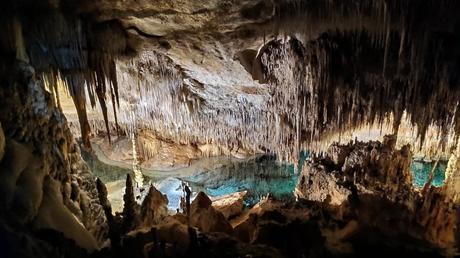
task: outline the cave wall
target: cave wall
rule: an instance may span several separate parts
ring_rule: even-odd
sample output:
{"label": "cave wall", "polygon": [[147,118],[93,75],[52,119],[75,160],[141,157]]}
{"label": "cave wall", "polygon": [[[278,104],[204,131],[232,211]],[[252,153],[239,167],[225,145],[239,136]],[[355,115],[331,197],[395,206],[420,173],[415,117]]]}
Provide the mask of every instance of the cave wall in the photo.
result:
{"label": "cave wall", "polygon": [[379,232],[396,238],[402,235],[407,235],[422,241],[426,241],[439,248],[445,249],[447,256],[452,255],[458,246],[459,205],[449,185],[438,187],[431,186],[431,182],[427,183],[421,191],[414,190],[410,165],[412,158],[408,146],[403,146],[400,150],[395,147],[396,140],[394,136],[387,135],[382,142],[377,141],[361,142],[357,141],[346,144],[336,144],[329,146],[324,158],[314,158],[307,161],[302,170],[295,192],[298,198],[324,203],[332,213],[341,218],[354,219],[360,228],[366,228],[370,231]]}
{"label": "cave wall", "polygon": [[[72,239],[79,246],[91,252],[97,249],[107,241],[107,225],[105,215],[99,202],[94,177],[86,164],[81,157],[79,147],[69,130],[66,120],[51,94],[45,90],[44,83],[24,54],[21,25],[12,27],[15,34],[6,34],[14,43],[2,49],[2,56],[0,78],[0,121],[2,129],[0,140],[1,158],[0,162],[1,192],[2,190],[0,219],[4,228],[12,227],[14,234],[33,235],[44,230],[53,230],[62,233],[64,238]],[[3,250],[7,256],[12,255],[7,251],[22,252],[9,247]],[[27,246],[23,248],[24,256],[29,251]],[[10,231],[5,237],[14,236]]]}
{"label": "cave wall", "polygon": [[[0,66],[0,120],[1,126],[0,141],[2,208],[0,216],[3,224],[10,223],[18,230],[30,233],[24,225],[33,225],[33,230],[54,229],[73,239],[81,246],[91,250],[105,242],[107,232],[106,219],[98,200],[94,179],[79,155],[79,149],[72,137],[57,102],[57,78],[63,79],[77,109],[83,144],[88,148],[91,128],[86,109],[100,105],[101,119],[91,122],[93,131],[100,128],[114,132],[121,128],[130,134],[139,127],[149,128],[182,143],[219,143],[232,149],[245,148],[277,153],[284,160],[296,160],[301,147],[311,147],[325,135],[383,119],[389,112],[394,113],[395,130],[405,109],[423,137],[427,127],[433,122],[441,127],[440,137],[445,140],[447,131],[460,132],[458,105],[460,97],[458,81],[459,54],[456,48],[459,41],[458,1],[350,1],[231,1],[147,1],[15,1],[9,0],[1,11]],[[443,206],[434,193],[423,205]],[[245,67],[241,66],[238,54],[245,50],[253,60],[245,60]],[[44,90],[43,82],[49,83],[50,94]],[[436,223],[436,219],[430,218],[423,223]],[[442,140],[441,148],[450,148]],[[58,214],[60,219],[49,218]],[[112,112],[113,122],[108,121]]]}

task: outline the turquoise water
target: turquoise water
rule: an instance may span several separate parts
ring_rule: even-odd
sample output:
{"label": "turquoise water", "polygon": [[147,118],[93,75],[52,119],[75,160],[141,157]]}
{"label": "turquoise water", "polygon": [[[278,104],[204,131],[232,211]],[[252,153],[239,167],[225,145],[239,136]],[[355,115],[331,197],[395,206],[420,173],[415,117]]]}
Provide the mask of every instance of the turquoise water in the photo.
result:
{"label": "turquoise water", "polygon": [[[282,200],[291,200],[293,197],[293,191],[297,183],[298,175],[296,171],[300,171],[305,160],[308,156],[307,153],[302,153],[298,165],[298,170],[293,164],[282,164],[278,162],[274,156],[266,155],[259,156],[245,160],[236,160],[211,169],[200,169],[192,173],[185,173],[181,175],[177,173],[171,173],[175,176],[168,176],[168,172],[161,177],[146,179],[146,181],[151,180],[155,187],[168,196],[170,209],[175,210],[179,205],[180,198],[182,194],[181,182],[187,182],[194,193],[201,191],[212,197],[235,193],[241,191],[247,191],[245,202],[249,206],[258,202],[261,198],[269,193],[276,198]],[[82,156],[96,176],[106,183],[125,180],[127,174],[132,172],[129,169],[103,163],[92,154],[86,152],[82,152]]]}
{"label": "turquoise water", "polygon": [[98,159],[94,155],[87,152],[82,149],[81,154],[82,157],[86,162],[90,168],[94,175],[101,179],[104,183],[111,182],[123,179],[126,179],[127,174],[131,173],[133,170],[117,166],[107,164],[103,162]]}
{"label": "turquoise water", "polygon": [[[200,190],[213,197],[230,194],[242,191],[248,191],[245,200],[246,205],[250,206],[260,201],[261,198],[269,194],[278,199],[287,201],[293,199],[293,192],[297,183],[299,174],[296,171],[300,171],[308,154],[303,152],[297,165],[299,170],[293,165],[279,163],[274,156],[264,155],[245,160],[236,160],[222,164],[216,168],[208,169],[199,169],[192,173],[171,173],[175,176],[168,176],[168,172],[159,178],[146,178],[146,181],[152,180],[156,188],[168,196],[170,208],[174,210],[179,206],[179,201],[182,194],[181,182],[187,182],[195,195]],[[127,174],[132,171],[129,169],[106,164],[100,161],[94,155],[83,152],[82,155],[96,176],[106,183],[125,179]],[[414,186],[418,187],[422,187],[428,179],[432,164],[419,161],[413,161],[411,167],[414,177]],[[446,167],[446,162],[440,162],[435,172],[435,176],[432,184],[435,186],[442,186],[444,179],[444,174]]]}
{"label": "turquoise water", "polygon": [[[431,163],[420,161],[413,161],[411,165],[411,170],[413,174],[413,185],[420,188],[423,187],[428,180],[433,164]],[[434,172],[434,178],[432,184],[434,186],[442,186],[444,183],[445,175],[445,171],[448,163],[440,161]]]}
{"label": "turquoise water", "polygon": [[[293,191],[297,183],[298,175],[294,165],[284,164],[279,163],[273,156],[264,155],[253,159],[224,166],[214,170],[200,172],[182,179],[190,183],[192,189],[204,192],[211,196],[220,196],[242,191],[248,191],[245,201],[247,205],[252,205],[260,201],[260,199],[270,193],[274,197],[281,200],[291,200],[293,197]],[[303,163],[307,157],[307,153],[303,153],[299,162],[299,172]]]}
{"label": "turquoise water", "polygon": [[131,171],[130,169],[123,168],[106,164],[97,159],[96,157],[82,149],[81,152],[82,157],[86,162],[95,176],[99,177],[104,183],[119,180],[126,177]]}

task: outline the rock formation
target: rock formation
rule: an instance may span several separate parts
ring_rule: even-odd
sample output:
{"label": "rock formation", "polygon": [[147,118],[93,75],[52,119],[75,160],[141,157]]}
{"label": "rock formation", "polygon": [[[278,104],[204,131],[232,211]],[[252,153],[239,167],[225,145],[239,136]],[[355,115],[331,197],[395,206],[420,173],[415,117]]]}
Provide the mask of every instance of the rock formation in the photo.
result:
{"label": "rock formation", "polygon": [[[351,254],[370,257],[377,249],[387,256],[399,254],[432,256],[442,250],[451,255],[459,240],[458,178],[460,118],[460,84],[458,72],[460,65],[460,2],[452,0],[307,0],[193,0],[188,1],[106,0],[5,0],[0,5],[0,198],[0,235],[7,238],[6,256],[85,256],[89,250],[96,256],[157,256],[240,257],[244,255],[263,256],[312,257]],[[275,153],[280,161],[297,162],[303,149],[326,154],[321,158],[314,158],[303,167],[297,193],[301,200],[295,203],[281,203],[270,199],[249,211],[244,211],[229,222],[205,194],[200,192],[185,215],[166,216],[164,205],[168,201],[151,188],[142,209],[137,202],[131,177],[127,177],[124,212],[112,218],[105,187],[95,179],[81,158],[80,149],[67,124],[60,95],[62,87],[74,105],[83,148],[91,149],[91,137],[104,131],[110,144],[116,133],[134,138],[141,132],[158,140],[163,147],[185,146],[193,152],[188,158],[222,153],[238,156],[256,153]],[[409,168],[412,154],[409,146],[395,148],[396,138],[388,137],[382,142],[358,142],[326,148],[324,142],[334,135],[368,124],[380,125],[391,119],[393,134],[397,133],[405,113],[423,146],[429,126],[437,128],[431,140],[436,143],[433,152],[454,153],[450,163],[445,186],[438,188],[428,185],[420,192],[412,189]],[[158,155],[157,142],[141,139],[141,151],[146,157]]]}
{"label": "rock formation", "polygon": [[123,196],[124,205],[123,210],[121,214],[122,218],[121,233],[127,233],[130,231],[135,229],[139,224],[139,217],[140,207],[136,200],[134,192],[134,187],[132,178],[130,174],[128,174],[126,180],[125,192]]}
{"label": "rock formation", "polygon": [[222,213],[218,211],[212,206],[212,202],[206,194],[200,191],[191,204],[190,211],[190,223],[201,231],[206,233],[207,232],[221,232],[230,233],[232,232],[232,228]]}
{"label": "rock formation", "polygon": [[5,151],[5,138],[2,127],[1,128],[1,123],[0,125],[0,163],[3,158]]}
{"label": "rock formation", "polygon": [[448,166],[445,173],[446,173],[445,179],[448,196],[450,196],[454,202],[459,203],[460,201],[460,143],[458,146],[457,144],[457,149],[453,152],[449,160],[448,165]]}
{"label": "rock formation", "polygon": [[324,166],[308,163],[303,168],[302,175],[297,188],[296,189],[296,194],[297,198],[302,198],[314,201],[329,203],[333,205],[340,205],[347,200],[351,193],[351,191],[341,185],[337,177],[337,173],[331,172],[325,172]]}
{"label": "rock formation", "polygon": [[[456,245],[455,239],[458,207],[450,198],[447,185],[440,188],[427,186],[427,191],[416,191],[412,186],[410,167],[411,156],[406,146],[399,150],[395,149],[395,136],[386,136],[384,142],[356,142],[345,145],[334,145],[329,148],[324,158],[313,159],[305,164],[296,191],[297,196],[308,200],[324,202],[333,207],[328,207],[341,218],[350,216],[355,217],[361,227],[367,223],[385,232],[401,232],[431,243],[439,247],[449,249]],[[399,225],[393,225],[392,229],[385,229],[392,217],[400,219]],[[390,208],[392,212],[382,212]]]}
{"label": "rock formation", "polygon": [[[314,147],[329,134],[368,123],[380,122],[392,112],[396,130],[406,109],[422,140],[429,125],[439,125],[441,149],[448,148],[446,138],[449,128],[459,133],[458,81],[454,72],[458,66],[455,48],[457,40],[456,13],[459,4],[446,0],[439,3],[432,0],[421,3],[407,0],[399,4],[379,0],[372,3],[365,1],[260,1],[256,3],[245,1],[206,2],[195,1],[172,4],[163,0],[154,5],[148,2],[119,1],[114,6],[106,1],[77,3],[67,0],[38,3],[24,2],[16,3],[5,9],[19,17],[5,19],[6,35],[15,35],[22,31],[21,41],[14,44],[5,40],[6,51],[17,52],[17,57],[29,61],[46,79],[55,95],[57,81],[63,80],[76,105],[84,144],[88,145],[89,130],[103,130],[114,132],[146,129],[164,138],[187,144],[215,144],[230,149],[246,149],[250,152],[268,150],[279,155],[280,159],[296,161],[300,146]],[[99,102],[101,117],[91,122],[86,114],[87,110]],[[23,18],[19,10],[37,6],[48,11]],[[89,103],[82,96],[86,91]],[[438,26],[439,20],[443,20],[443,26]],[[436,105],[441,99],[445,105]]]}
{"label": "rock formation", "polygon": [[0,165],[0,169],[2,180],[1,188],[2,194],[1,200],[2,204],[1,219],[23,225],[32,223],[36,229],[51,229],[63,232],[66,237],[73,239],[81,246],[89,250],[95,250],[107,240],[108,227],[105,215],[99,201],[94,178],[86,165],[81,158],[78,147],[66,124],[66,120],[49,95],[45,90],[41,81],[37,79],[33,68],[29,65],[18,61],[11,67],[12,71],[9,83],[5,83],[0,92],[1,103],[0,108],[1,112],[0,119],[3,129],[0,139],[3,158]]}
{"label": "rock formation", "polygon": [[218,197],[217,199],[215,198],[212,199],[212,207],[213,207],[218,211],[222,213],[227,220],[239,215],[243,212],[244,208],[244,197],[246,196],[247,192],[248,191],[244,191],[242,192],[238,192],[234,194],[226,195]]}
{"label": "rock formation", "polygon": [[168,201],[167,197],[160,192],[151,184],[146,196],[144,199],[140,209],[140,217],[142,221],[141,224],[145,226],[150,226],[161,223],[168,214]]}

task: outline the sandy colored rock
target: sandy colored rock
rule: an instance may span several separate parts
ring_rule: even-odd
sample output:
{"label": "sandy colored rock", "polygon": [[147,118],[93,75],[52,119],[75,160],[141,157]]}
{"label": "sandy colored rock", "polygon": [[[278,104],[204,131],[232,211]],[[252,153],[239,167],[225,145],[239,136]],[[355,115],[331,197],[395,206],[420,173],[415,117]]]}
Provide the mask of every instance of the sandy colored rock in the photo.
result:
{"label": "sandy colored rock", "polygon": [[141,224],[144,226],[151,226],[159,223],[164,220],[165,217],[168,216],[168,200],[167,196],[158,191],[153,185],[150,185],[149,191],[142,204],[140,210],[140,214]]}
{"label": "sandy colored rock", "polygon": [[190,220],[192,225],[197,227],[200,231],[205,232],[221,232],[230,233],[232,232],[232,228],[229,222],[226,220],[224,215],[213,207],[211,199],[203,192],[199,192],[191,204],[191,215]]}
{"label": "sandy colored rock", "polygon": [[330,159],[333,164],[339,167],[342,167],[347,157],[351,150],[351,148],[346,148],[337,144],[334,143],[327,149],[326,156],[329,160]]}
{"label": "sandy colored rock", "polygon": [[5,157],[0,166],[0,186],[2,194],[0,199],[4,208],[14,218],[21,223],[28,223],[35,217],[42,202],[43,190],[43,183],[46,173],[43,162],[34,155],[29,147],[13,140],[9,140],[6,149]]}
{"label": "sandy colored rock", "polygon": [[452,200],[458,204],[460,203],[460,143],[459,141],[457,148],[452,154],[448,162],[445,174],[446,190]]}
{"label": "sandy colored rock", "polygon": [[244,208],[244,203],[243,203],[245,195],[247,194],[247,191],[241,191],[243,192],[239,192],[227,195],[216,197],[218,198],[212,198],[212,207],[221,212],[227,220],[238,215],[242,213]]}
{"label": "sandy colored rock", "polygon": [[60,193],[59,182],[49,177],[47,177],[44,184],[44,197],[36,218],[33,223],[34,227],[39,229],[48,228],[63,232],[66,237],[75,240],[78,245],[89,251],[93,251],[99,247],[96,240],[90,233],[74,216],[63,203],[62,196]]}
{"label": "sandy colored rock", "polygon": [[344,202],[347,201],[348,197],[351,193],[351,191],[339,184],[335,174],[326,172],[320,167],[312,163],[307,162],[303,167],[299,182],[295,190],[296,197],[314,201],[329,203],[333,205],[340,205]]}

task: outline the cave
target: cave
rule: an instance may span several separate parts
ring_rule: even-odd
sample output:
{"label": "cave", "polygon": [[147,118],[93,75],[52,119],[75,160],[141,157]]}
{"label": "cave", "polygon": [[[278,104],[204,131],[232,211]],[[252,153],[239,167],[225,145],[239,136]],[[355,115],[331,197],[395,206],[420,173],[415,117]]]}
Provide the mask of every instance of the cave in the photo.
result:
{"label": "cave", "polygon": [[155,0],[4,0],[0,5],[0,231],[0,257],[68,257],[72,258],[255,257],[460,257],[460,3],[455,0]]}

